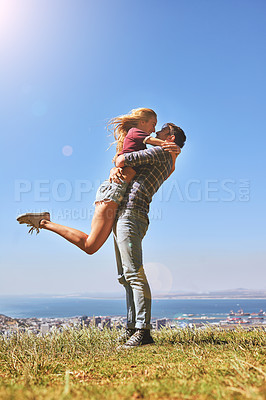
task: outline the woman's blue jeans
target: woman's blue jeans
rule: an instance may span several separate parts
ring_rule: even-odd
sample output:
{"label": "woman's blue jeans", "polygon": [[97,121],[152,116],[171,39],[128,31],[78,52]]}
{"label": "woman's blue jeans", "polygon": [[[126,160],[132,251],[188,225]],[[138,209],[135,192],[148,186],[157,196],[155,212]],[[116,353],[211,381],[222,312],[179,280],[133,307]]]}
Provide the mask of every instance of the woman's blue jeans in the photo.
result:
{"label": "woman's blue jeans", "polygon": [[127,327],[139,329],[151,329],[151,291],[143,268],[142,253],[142,241],[148,228],[148,222],[145,218],[140,216],[132,211],[126,211],[119,213],[113,227],[115,251],[118,271],[118,281],[124,286],[126,291],[127,313]]}

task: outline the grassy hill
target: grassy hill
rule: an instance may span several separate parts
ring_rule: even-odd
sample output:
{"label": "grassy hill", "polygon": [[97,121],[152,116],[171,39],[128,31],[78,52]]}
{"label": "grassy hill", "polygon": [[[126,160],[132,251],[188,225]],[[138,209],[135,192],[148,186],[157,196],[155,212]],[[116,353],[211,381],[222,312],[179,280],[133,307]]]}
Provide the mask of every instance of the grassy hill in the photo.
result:
{"label": "grassy hill", "polygon": [[204,330],[194,329],[164,329],[153,333],[156,344],[128,350],[117,350],[117,339],[119,332],[108,329],[101,331],[96,328],[67,329],[62,332],[55,331],[42,337],[25,333],[14,334],[11,338],[0,337],[0,399],[8,400],[35,399],[55,400],[90,399],[212,399],[245,399],[264,400],[266,396],[266,351],[266,332],[262,329],[246,330],[239,328],[235,330],[224,330],[209,327]]}

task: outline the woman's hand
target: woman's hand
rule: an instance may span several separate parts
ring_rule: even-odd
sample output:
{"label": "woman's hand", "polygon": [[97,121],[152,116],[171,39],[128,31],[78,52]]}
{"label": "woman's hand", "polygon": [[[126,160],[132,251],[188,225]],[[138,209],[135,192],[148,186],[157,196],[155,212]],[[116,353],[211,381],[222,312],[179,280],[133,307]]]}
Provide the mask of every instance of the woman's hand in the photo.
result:
{"label": "woman's hand", "polygon": [[169,152],[172,153],[176,154],[178,156],[181,152],[181,151],[180,147],[175,144],[174,142],[170,141],[165,141],[162,145],[162,147],[164,150]]}
{"label": "woman's hand", "polygon": [[109,178],[109,182],[114,182],[119,184],[121,183],[121,179],[123,179],[123,175],[122,172],[123,172],[122,168],[113,167],[110,171]]}

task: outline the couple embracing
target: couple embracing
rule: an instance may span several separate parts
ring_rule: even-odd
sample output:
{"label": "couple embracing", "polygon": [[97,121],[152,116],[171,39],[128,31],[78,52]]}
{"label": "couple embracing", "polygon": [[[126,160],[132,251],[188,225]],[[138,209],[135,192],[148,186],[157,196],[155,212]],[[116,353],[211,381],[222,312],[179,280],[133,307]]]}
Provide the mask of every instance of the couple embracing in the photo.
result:
{"label": "couple embracing", "polygon": [[[126,293],[127,315],[127,327],[124,337],[125,342],[122,347],[127,348],[154,343],[150,333],[151,325],[151,291],[143,268],[142,247],[142,241],[149,226],[148,211],[154,194],[175,169],[175,162],[187,138],[182,129],[172,123],[165,124],[160,131],[156,132],[156,137],[151,137],[157,123],[157,115],[153,110],[145,108],[139,108],[133,110],[128,114],[114,118],[108,123],[113,131],[117,145],[115,159],[115,167],[111,169],[109,179],[103,182],[96,193],[95,210],[91,225],[91,230],[90,234],[52,222],[48,212],[40,213],[28,213],[17,217],[18,222],[22,224],[26,223],[30,228],[30,233],[34,230],[45,229],[56,233],[77,246],[88,254],[93,254],[101,247],[113,229],[114,242],[119,282],[124,286]],[[152,145],[148,150],[146,144]]]}

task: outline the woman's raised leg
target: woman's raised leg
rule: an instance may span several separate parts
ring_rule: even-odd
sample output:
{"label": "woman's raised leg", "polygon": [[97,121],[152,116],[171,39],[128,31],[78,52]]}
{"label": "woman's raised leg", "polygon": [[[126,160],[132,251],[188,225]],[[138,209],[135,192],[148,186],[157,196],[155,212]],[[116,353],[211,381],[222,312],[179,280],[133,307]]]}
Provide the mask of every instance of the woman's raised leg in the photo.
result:
{"label": "woman's raised leg", "polygon": [[[111,201],[102,201],[96,203],[95,210],[91,225],[91,231],[89,235],[81,231],[72,228],[57,224],[51,221],[43,219],[40,223],[40,228],[52,231],[58,234],[81,249],[88,254],[93,254],[98,251],[110,235],[115,218],[118,206],[117,202]],[[129,183],[135,175],[135,171],[129,167],[125,167],[122,174],[122,178]]]}
{"label": "woman's raised leg", "polygon": [[100,202],[96,204],[95,211],[92,221],[91,226],[91,231],[89,235],[81,231],[65,226],[57,224],[51,221],[45,220],[40,221],[40,228],[48,230],[58,234],[70,242],[74,244],[84,251],[88,254],[94,254],[104,243],[107,239],[111,232],[115,217],[118,206],[116,202],[110,201],[106,202]]}

